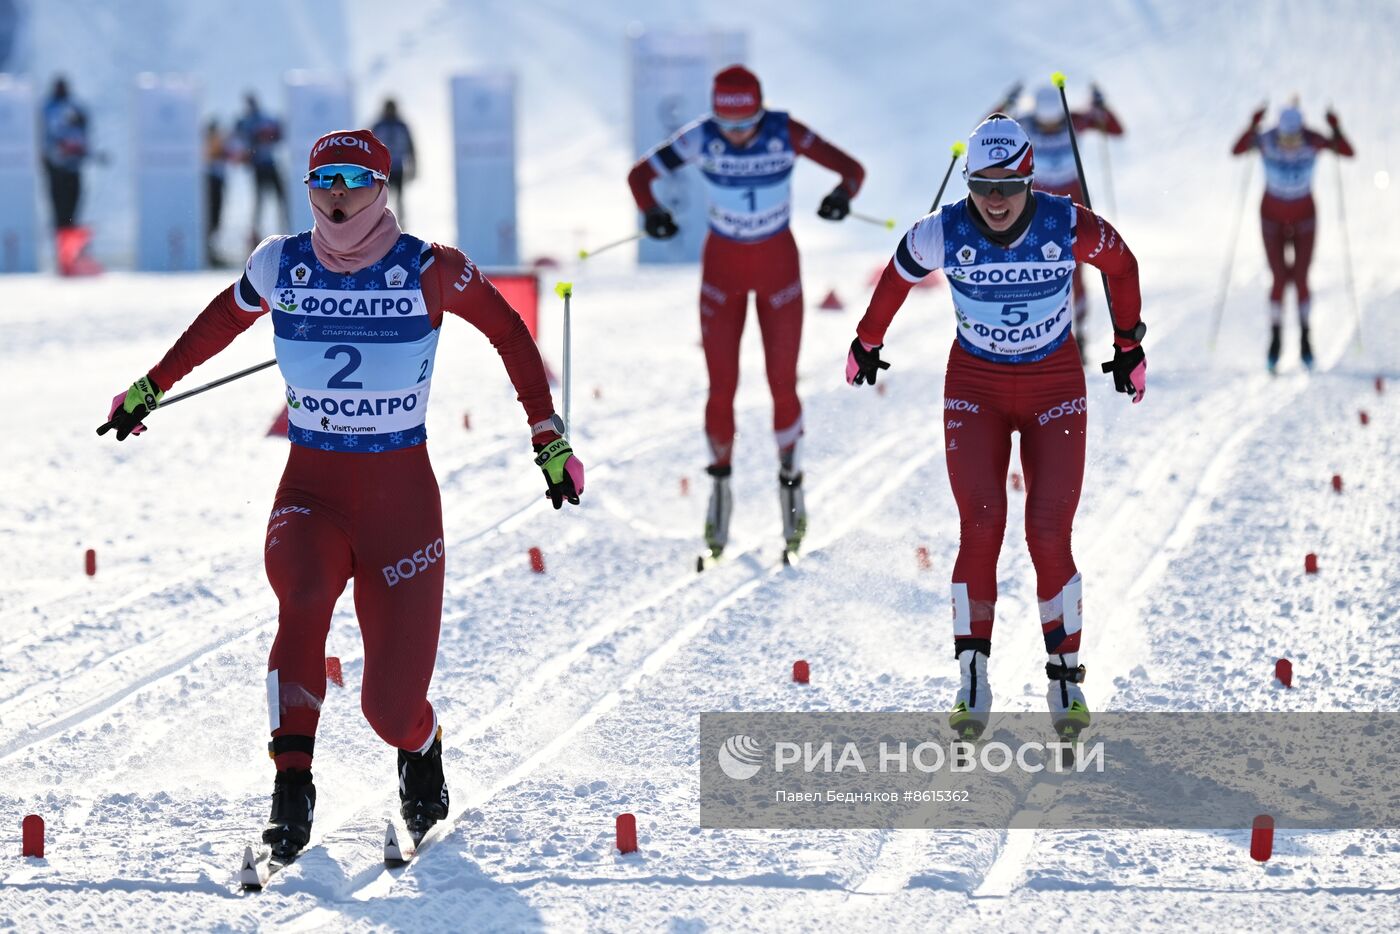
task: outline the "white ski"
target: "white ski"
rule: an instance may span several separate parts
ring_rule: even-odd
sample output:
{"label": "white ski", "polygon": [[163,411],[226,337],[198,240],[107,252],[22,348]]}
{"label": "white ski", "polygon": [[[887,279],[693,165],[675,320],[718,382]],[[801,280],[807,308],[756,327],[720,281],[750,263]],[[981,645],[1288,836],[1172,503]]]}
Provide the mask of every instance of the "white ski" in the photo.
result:
{"label": "white ski", "polygon": [[406,833],[402,835],[397,824],[394,820],[387,820],[384,841],[384,861],[386,865],[392,867],[404,865],[414,858],[416,851],[415,843],[407,842],[411,839]]}
{"label": "white ski", "polygon": [[[251,845],[246,845],[238,876],[239,885],[245,890],[259,890],[264,887],[275,870],[271,860],[271,850],[265,847],[256,849]],[[279,864],[276,868],[281,868]]]}

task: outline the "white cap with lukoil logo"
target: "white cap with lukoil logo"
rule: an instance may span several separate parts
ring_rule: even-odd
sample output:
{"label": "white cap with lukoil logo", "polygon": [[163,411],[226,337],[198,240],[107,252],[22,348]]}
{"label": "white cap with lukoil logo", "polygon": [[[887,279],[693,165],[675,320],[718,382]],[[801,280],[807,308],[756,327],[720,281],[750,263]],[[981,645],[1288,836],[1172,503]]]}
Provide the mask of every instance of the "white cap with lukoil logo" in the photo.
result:
{"label": "white cap with lukoil logo", "polygon": [[994,113],[980,124],[969,136],[964,176],[970,175],[992,168],[1007,168],[1017,175],[1028,176],[1034,174],[1032,146],[1025,132],[1017,122],[1006,114]]}

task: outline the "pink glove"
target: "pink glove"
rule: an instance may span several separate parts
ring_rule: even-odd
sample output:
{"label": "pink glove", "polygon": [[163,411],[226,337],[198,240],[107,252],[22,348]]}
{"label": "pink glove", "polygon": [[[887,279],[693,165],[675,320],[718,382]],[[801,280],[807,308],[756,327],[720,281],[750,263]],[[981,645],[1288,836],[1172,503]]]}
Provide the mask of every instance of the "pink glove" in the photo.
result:
{"label": "pink glove", "polygon": [[[108,415],[109,422],[113,419],[116,414],[122,407],[123,403],[127,396],[127,392],[124,391],[113,397],[111,406]],[[144,424],[138,424],[130,433],[137,436],[146,430]]]}

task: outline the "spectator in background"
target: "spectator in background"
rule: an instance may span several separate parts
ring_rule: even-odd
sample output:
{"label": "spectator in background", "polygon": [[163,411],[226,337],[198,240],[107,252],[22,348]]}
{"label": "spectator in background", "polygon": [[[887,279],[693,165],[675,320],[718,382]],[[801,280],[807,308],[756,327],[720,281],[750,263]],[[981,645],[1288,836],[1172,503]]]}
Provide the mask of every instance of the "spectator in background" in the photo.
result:
{"label": "spectator in background", "polygon": [[43,160],[49,187],[54,227],[58,233],[77,226],[76,217],[81,191],[81,169],[89,153],[86,112],[71,98],[66,78],[55,78],[50,95],[42,109]]}
{"label": "spectator in background", "polygon": [[227,265],[219,256],[214,245],[214,240],[220,226],[229,153],[227,140],[216,119],[210,119],[206,125],[204,140],[204,153],[206,192],[206,262],[212,267],[223,267]]}
{"label": "spectator in background", "polygon": [[282,231],[290,231],[291,225],[285,190],[277,166],[274,148],[282,139],[283,133],[281,122],[274,117],[263,113],[254,94],[249,91],[245,97],[245,111],[235,124],[234,133],[241,159],[249,164],[253,170],[254,191],[253,230],[251,242],[255,244],[261,240],[258,231],[260,215],[265,192],[271,191],[277,203]]}
{"label": "spectator in background", "polygon": [[416,163],[411,132],[399,115],[395,99],[390,98],[385,100],[381,114],[371,128],[372,133],[385,144],[392,158],[392,166],[389,176],[389,187],[394,196],[396,213],[401,225],[404,224],[403,186],[405,181],[412,181],[416,175]]}

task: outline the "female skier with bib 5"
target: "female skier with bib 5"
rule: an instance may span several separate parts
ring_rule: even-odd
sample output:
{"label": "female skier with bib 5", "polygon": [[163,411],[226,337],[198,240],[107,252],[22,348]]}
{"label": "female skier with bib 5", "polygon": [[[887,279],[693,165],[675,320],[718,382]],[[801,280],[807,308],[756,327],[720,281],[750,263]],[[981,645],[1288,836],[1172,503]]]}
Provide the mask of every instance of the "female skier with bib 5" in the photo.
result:
{"label": "female skier with bib 5", "polygon": [[964,174],[970,195],[919,220],[906,234],[881,277],[849,351],[845,377],[853,384],[875,383],[879,370],[890,366],[880,355],[886,331],[913,284],[941,267],[950,285],[958,327],[947,363],[943,412],[947,470],[960,517],[960,546],[952,577],[954,647],[962,678],[949,723],[963,738],[976,738],[986,726],[992,699],[987,674],[997,590],[996,565],[1006,522],[1006,483],[1012,433],[1019,431],[1026,490],[1026,537],[1035,570],[1049,682],[1047,700],[1057,734],[1071,738],[1089,724],[1090,714],[1081,687],[1086,669],[1079,662],[1083,585],[1071,553],[1071,525],[1080,495],[1085,462],[1086,394],[1084,377],[1071,327],[1071,280],[1077,263],[1087,262],[1107,273],[1115,334],[1113,360],[1102,367],[1113,374],[1116,389],[1141,402],[1147,385],[1136,260],[1113,226],[1069,198],[1035,191],[1033,149],[1019,123],[998,112],[979,125],[969,138]]}

